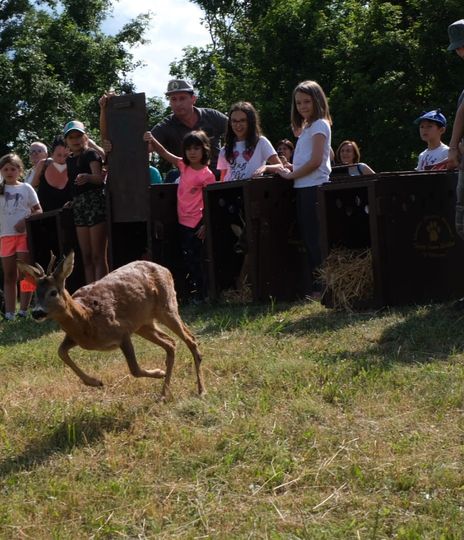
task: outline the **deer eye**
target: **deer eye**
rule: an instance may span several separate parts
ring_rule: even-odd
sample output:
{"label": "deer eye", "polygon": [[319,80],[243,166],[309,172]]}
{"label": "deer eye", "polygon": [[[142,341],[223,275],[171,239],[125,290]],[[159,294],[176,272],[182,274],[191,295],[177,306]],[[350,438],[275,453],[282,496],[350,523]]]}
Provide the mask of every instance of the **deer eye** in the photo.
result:
{"label": "deer eye", "polygon": [[52,297],[56,297],[58,295],[58,291],[57,290],[54,290],[50,291],[50,296]]}

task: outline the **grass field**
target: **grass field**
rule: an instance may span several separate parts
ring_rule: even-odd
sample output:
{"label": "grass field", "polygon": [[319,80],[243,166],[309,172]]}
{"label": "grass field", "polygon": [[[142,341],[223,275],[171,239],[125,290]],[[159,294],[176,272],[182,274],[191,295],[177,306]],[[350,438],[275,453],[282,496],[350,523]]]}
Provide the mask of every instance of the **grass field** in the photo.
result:
{"label": "grass field", "polygon": [[[161,381],[130,378],[121,353],[90,353],[76,348],[71,354],[86,371],[100,376],[106,384],[102,389],[86,388],[55,354],[62,335],[51,322],[40,326],[30,320],[0,324],[0,360],[2,372],[0,419],[0,537],[45,539],[159,538],[380,539],[464,539],[464,315],[442,304],[373,313],[343,314],[326,310],[317,303],[277,304],[183,309],[183,315],[200,339],[208,394],[202,400],[196,396],[192,359],[184,344],[179,344],[172,385],[173,399],[166,404],[158,403]],[[162,351],[138,338],[134,341],[142,366],[163,366]]]}

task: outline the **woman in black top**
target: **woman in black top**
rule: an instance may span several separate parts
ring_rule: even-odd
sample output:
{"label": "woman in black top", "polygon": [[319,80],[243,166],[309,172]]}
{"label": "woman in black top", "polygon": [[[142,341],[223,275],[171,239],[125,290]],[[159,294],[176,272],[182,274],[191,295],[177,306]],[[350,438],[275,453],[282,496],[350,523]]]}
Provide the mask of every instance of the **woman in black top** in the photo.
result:
{"label": "woman in black top", "polygon": [[69,152],[63,137],[59,135],[52,144],[51,157],[40,161],[36,167],[36,170],[31,184],[37,191],[40,203],[44,212],[62,208],[66,203],[72,199],[72,186],[68,178],[66,162]]}
{"label": "woman in black top", "polygon": [[102,172],[102,161],[100,156],[96,151],[89,148],[88,143],[89,139],[85,132],[85,127],[81,122],[74,120],[66,124],[64,130],[65,141],[71,153],[67,159],[68,178],[73,190],[73,215],[85,272],[86,282],[90,283],[101,278],[108,273],[107,254],[107,244],[106,207],[104,191],[104,176]]}

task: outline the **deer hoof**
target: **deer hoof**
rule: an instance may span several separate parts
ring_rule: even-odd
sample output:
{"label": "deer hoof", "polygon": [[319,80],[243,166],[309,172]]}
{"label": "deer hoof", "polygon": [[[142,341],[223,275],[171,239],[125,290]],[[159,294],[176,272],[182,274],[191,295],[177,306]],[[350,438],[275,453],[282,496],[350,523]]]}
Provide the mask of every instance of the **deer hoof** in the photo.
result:
{"label": "deer hoof", "polygon": [[157,400],[158,403],[165,404],[168,402],[168,397],[165,395],[160,395],[160,396]]}
{"label": "deer hoof", "polygon": [[165,376],[165,371],[160,369],[155,369],[157,370],[153,370],[153,377],[158,378],[164,378]]}
{"label": "deer hoof", "polygon": [[85,385],[93,387],[103,387],[103,383],[100,380],[92,378],[90,378],[83,381]]}

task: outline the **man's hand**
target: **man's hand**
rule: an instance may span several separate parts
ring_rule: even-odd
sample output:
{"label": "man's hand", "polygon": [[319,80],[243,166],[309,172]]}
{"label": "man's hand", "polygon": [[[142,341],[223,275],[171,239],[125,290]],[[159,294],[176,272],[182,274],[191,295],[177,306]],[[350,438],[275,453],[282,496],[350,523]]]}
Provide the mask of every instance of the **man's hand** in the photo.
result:
{"label": "man's hand", "polygon": [[454,148],[449,148],[448,152],[447,169],[449,170],[453,170],[457,168],[458,168],[460,161],[460,155],[459,150],[460,149],[452,147]]}

